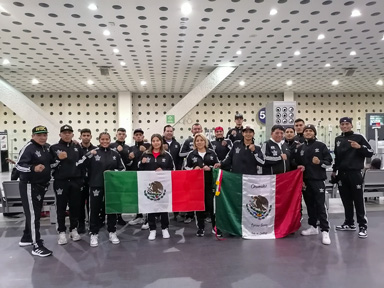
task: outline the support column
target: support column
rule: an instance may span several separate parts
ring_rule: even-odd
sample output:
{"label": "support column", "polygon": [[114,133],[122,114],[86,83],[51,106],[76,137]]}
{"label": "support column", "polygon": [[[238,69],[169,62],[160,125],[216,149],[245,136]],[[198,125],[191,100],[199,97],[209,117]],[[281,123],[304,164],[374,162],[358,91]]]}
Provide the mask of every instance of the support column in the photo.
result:
{"label": "support column", "polygon": [[47,127],[49,132],[54,135],[58,134],[60,130],[60,126],[56,119],[43,110],[23,94],[12,86],[5,80],[0,76],[0,101],[4,104],[30,125],[31,128],[38,125],[43,125]]}
{"label": "support column", "polygon": [[118,108],[118,124],[117,122],[118,127],[126,128],[127,132],[127,141],[128,143],[132,141],[132,108],[132,93],[129,91],[120,91],[117,98],[118,100],[117,106]]}
{"label": "support column", "polygon": [[162,131],[164,125],[166,125],[166,115],[173,115],[175,120],[174,126],[178,122],[191,110],[205,97],[219,84],[230,74],[238,67],[218,67],[210,73],[203,81],[196,86],[181,100],[173,107],[167,112],[167,114],[158,120],[149,131],[148,136],[159,131]]}

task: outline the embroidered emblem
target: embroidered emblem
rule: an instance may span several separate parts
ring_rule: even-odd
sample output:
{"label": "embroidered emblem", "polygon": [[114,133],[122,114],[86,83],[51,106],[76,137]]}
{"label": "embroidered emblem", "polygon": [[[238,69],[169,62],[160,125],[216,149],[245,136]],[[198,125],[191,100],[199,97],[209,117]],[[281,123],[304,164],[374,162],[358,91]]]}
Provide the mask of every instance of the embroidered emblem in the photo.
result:
{"label": "embroidered emblem", "polygon": [[250,200],[249,201],[246,205],[246,207],[249,213],[255,218],[261,220],[266,218],[269,214],[272,208],[272,205],[269,205],[268,199],[263,196],[259,195],[257,196],[250,196]]}
{"label": "embroidered emblem", "polygon": [[36,150],[35,155],[36,153],[37,157],[41,157],[41,152]]}
{"label": "embroidered emblem", "polygon": [[116,156],[111,157],[114,159],[112,160],[116,160]]}
{"label": "embroidered emblem", "polygon": [[277,156],[278,152],[279,151],[274,150],[272,151],[271,151],[273,156]]}
{"label": "embroidered emblem", "polygon": [[100,155],[96,155],[95,158],[96,161],[100,161],[101,157]]}
{"label": "embroidered emblem", "polygon": [[163,186],[161,182],[157,181],[153,181],[155,182],[150,183],[147,189],[148,190],[144,190],[144,194],[149,200],[154,201],[158,201],[164,197],[166,193],[166,191]]}
{"label": "embroidered emblem", "polygon": [[56,190],[57,195],[62,195],[63,191],[64,190],[60,188]]}
{"label": "embroidered emblem", "polygon": [[197,163],[197,157],[193,157],[192,159],[193,163]]}
{"label": "embroidered emblem", "polygon": [[96,190],[98,189],[92,191],[94,196],[97,197],[99,196],[100,190]]}
{"label": "embroidered emblem", "polygon": [[319,148],[315,148],[315,153],[318,153],[319,152]]}
{"label": "embroidered emblem", "polygon": [[41,195],[37,195],[36,197],[38,201],[41,201],[42,198]]}
{"label": "embroidered emblem", "polygon": [[339,147],[341,143],[342,142],[338,141],[336,143],[337,147]]}
{"label": "embroidered emblem", "polygon": [[235,153],[238,154],[239,154],[239,153],[241,149],[238,147],[235,149]]}

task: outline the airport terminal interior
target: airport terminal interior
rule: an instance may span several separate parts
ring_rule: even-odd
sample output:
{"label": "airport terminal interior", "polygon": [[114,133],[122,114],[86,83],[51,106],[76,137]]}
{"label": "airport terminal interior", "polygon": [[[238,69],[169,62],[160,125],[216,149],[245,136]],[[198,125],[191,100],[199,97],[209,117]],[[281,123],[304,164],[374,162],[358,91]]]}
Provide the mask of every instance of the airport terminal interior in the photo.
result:
{"label": "airport terminal interior", "polygon": [[[88,127],[92,132],[92,144],[99,145],[98,134],[107,131],[115,142],[118,127],[126,128],[128,145],[134,144],[133,131],[141,127],[148,142],[154,133],[162,134],[164,125],[173,125],[175,139],[182,143],[190,137],[193,123],[200,123],[207,138],[213,141],[215,127],[222,126],[225,133],[235,126],[235,115],[242,114],[245,123],[254,126],[255,144],[260,145],[270,138],[271,125],[293,126],[294,120],[300,118],[317,128],[317,139],[325,144],[333,155],[342,117],[352,117],[353,131],[364,135],[374,151],[374,158],[383,159],[384,147],[384,4],[381,0],[156,0],[75,1],[71,0],[2,0],[0,4],[0,114],[1,182],[9,181],[13,165],[6,162],[7,158],[17,162],[21,150],[31,138],[33,126],[43,125],[48,128],[48,143],[53,144],[59,140],[60,127],[65,124],[73,126],[75,140],[79,140],[80,130]],[[368,222],[368,238],[360,239],[356,231],[336,231],[335,226],[344,223],[344,210],[337,187],[328,184],[327,198],[331,245],[322,245],[319,234],[304,238],[299,232],[308,227],[305,205],[300,230],[281,239],[265,240],[247,240],[227,234],[218,239],[207,224],[205,237],[196,237],[196,226],[194,222],[187,224],[175,221],[170,213],[169,239],[148,240],[148,230],[141,230],[139,226],[117,226],[120,245],[109,243],[106,226],[99,231],[99,247],[90,247],[89,234],[82,234],[80,241],[58,246],[56,226],[47,212],[42,219],[40,231],[46,247],[53,251],[53,256],[43,258],[31,255],[31,247],[19,247],[18,243],[24,230],[24,213],[7,213],[4,193],[0,216],[0,287],[279,287],[383,287],[384,253],[382,248],[384,236],[384,176],[375,183],[375,194],[364,193]],[[132,220],[135,214],[122,214],[126,221]],[[366,168],[372,160],[366,159]]]}

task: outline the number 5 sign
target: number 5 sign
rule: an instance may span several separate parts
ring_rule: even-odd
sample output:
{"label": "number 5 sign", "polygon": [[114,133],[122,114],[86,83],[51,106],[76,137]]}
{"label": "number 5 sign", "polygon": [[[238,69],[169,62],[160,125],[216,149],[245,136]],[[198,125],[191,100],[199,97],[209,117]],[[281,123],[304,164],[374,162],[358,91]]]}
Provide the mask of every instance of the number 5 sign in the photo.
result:
{"label": "number 5 sign", "polygon": [[258,113],[258,118],[261,123],[265,124],[266,122],[266,108],[261,108]]}

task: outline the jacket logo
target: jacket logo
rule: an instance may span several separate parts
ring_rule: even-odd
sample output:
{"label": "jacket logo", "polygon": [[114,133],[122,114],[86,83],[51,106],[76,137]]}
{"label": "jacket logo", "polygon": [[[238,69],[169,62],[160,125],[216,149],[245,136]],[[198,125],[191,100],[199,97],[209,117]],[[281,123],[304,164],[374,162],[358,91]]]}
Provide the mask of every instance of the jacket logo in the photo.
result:
{"label": "jacket logo", "polygon": [[116,160],[116,156],[111,157],[114,159],[112,160]]}
{"label": "jacket logo", "polygon": [[361,185],[357,185],[356,187],[357,189],[361,189]]}
{"label": "jacket logo", "polygon": [[210,160],[213,160],[213,156],[210,156]]}
{"label": "jacket logo", "polygon": [[300,156],[303,156],[304,154],[304,150],[301,150],[300,152]]}
{"label": "jacket logo", "polygon": [[272,149],[270,150],[274,150],[277,149],[273,146],[269,147]]}
{"label": "jacket logo", "polygon": [[41,157],[41,152],[39,151],[35,151],[35,154],[38,156],[36,157]]}
{"label": "jacket logo", "polygon": [[271,151],[273,155],[273,156],[277,156],[278,152],[279,151],[274,150],[272,151]]}
{"label": "jacket logo", "polygon": [[157,181],[153,181],[155,182],[150,183],[147,189],[148,190],[144,190],[144,194],[149,200],[154,201],[158,201],[164,197],[166,193],[166,191],[163,186],[161,182]]}
{"label": "jacket logo", "polygon": [[239,153],[241,149],[238,147],[235,149],[235,153],[238,154],[239,154]]}
{"label": "jacket logo", "polygon": [[216,150],[216,145],[212,145],[213,150]]}
{"label": "jacket logo", "polygon": [[246,205],[246,207],[249,213],[255,218],[259,220],[265,219],[269,214],[271,211],[272,207],[264,196],[259,195],[257,196],[251,196],[249,201]]}
{"label": "jacket logo", "polygon": [[342,142],[338,141],[336,143],[337,147],[339,147],[341,143]]}
{"label": "jacket logo", "polygon": [[100,161],[101,157],[100,155],[96,155],[95,158],[96,161]]}
{"label": "jacket logo", "polygon": [[147,159],[146,162],[146,163],[150,163],[151,162],[151,158],[145,158]]}
{"label": "jacket logo", "polygon": [[94,196],[97,197],[99,196],[100,190],[96,190],[98,189],[92,191]]}
{"label": "jacket logo", "polygon": [[166,161],[165,157],[164,159],[163,157],[162,162],[165,163]]}
{"label": "jacket logo", "polygon": [[197,157],[193,157],[192,159],[193,163],[197,163]]}
{"label": "jacket logo", "polygon": [[319,191],[320,193],[324,193],[325,192],[323,188],[320,188]]}
{"label": "jacket logo", "polygon": [[315,153],[318,153],[319,152],[319,148],[315,148]]}
{"label": "jacket logo", "polygon": [[41,201],[42,198],[41,195],[37,195],[36,197],[38,201]]}
{"label": "jacket logo", "polygon": [[193,150],[193,142],[190,142],[189,145],[190,150]]}
{"label": "jacket logo", "polygon": [[78,148],[76,147],[75,146],[74,151],[78,152]]}
{"label": "jacket logo", "polygon": [[63,191],[64,190],[60,188],[56,190],[57,195],[62,195]]}
{"label": "jacket logo", "polygon": [[173,146],[176,148],[178,148],[178,145]]}

